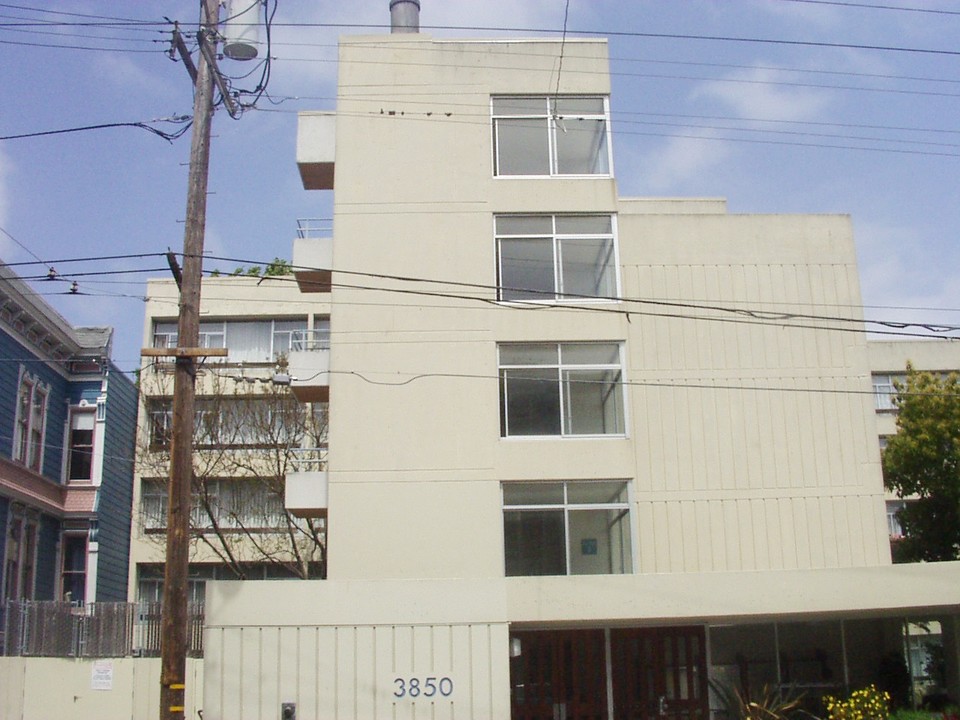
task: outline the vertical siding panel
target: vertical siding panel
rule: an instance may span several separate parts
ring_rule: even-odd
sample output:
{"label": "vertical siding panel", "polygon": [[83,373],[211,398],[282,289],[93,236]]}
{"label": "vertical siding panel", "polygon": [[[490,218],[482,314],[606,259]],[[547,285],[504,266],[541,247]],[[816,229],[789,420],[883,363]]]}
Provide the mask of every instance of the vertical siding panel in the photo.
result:
{"label": "vertical siding panel", "polygon": [[637,535],[639,539],[637,552],[639,563],[639,572],[654,572],[657,568],[656,533],[655,522],[652,502],[644,501],[636,504],[637,518],[636,522],[637,528]]}
{"label": "vertical siding panel", "polygon": [[724,527],[725,537],[726,565],[725,569],[729,571],[737,571],[743,569],[743,565],[741,557],[741,533],[736,500],[724,500],[723,505]]}
{"label": "vertical siding panel", "polygon": [[765,541],[767,549],[769,566],[773,569],[782,569],[784,565],[783,557],[784,553],[784,547],[782,541],[782,533],[780,520],[779,501],[775,498],[766,498],[763,502],[766,521],[766,536]]}
{"label": "vertical siding panel", "polygon": [[760,498],[749,501],[750,513],[753,528],[754,568],[761,570],[771,569],[770,552],[768,545],[768,520],[766,513],[765,501]]}
{"label": "vertical siding panel", "polygon": [[663,398],[667,390],[663,388],[649,387],[646,393],[648,418],[652,421],[647,425],[648,433],[648,449],[649,455],[647,479],[646,487],[650,490],[661,492],[666,488],[666,471],[667,467],[664,437],[664,407]]}
{"label": "vertical siding panel", "polygon": [[741,564],[738,570],[756,570],[756,555],[753,538],[753,525],[751,514],[750,500],[739,499],[734,501],[736,505],[740,546],[740,560]]}
{"label": "vertical siding panel", "polygon": [[794,539],[796,545],[799,568],[806,569],[813,567],[813,561],[809,533],[810,529],[806,498],[796,497],[791,500],[791,512],[793,517]]}
{"label": "vertical siding panel", "polygon": [[664,502],[668,537],[668,547],[667,572],[674,572],[681,571],[683,567],[684,555],[684,544],[685,540],[683,529],[682,503],[675,501]]}
{"label": "vertical siding panel", "polygon": [[790,498],[781,498],[776,501],[779,523],[779,533],[778,543],[782,547],[781,560],[783,569],[796,569],[799,565],[796,532],[792,508],[795,501]]}
{"label": "vertical siding panel", "polygon": [[706,500],[700,500],[694,503],[694,522],[697,535],[697,567],[702,572],[715,570],[714,553],[713,530],[711,519],[711,503]]}
{"label": "vertical siding panel", "polygon": [[684,572],[693,572],[701,570],[699,559],[700,534],[697,521],[696,503],[691,500],[680,503],[681,526],[683,549],[683,557],[682,568]]}
{"label": "vertical siding panel", "polygon": [[676,480],[673,489],[688,492],[694,488],[694,475],[699,472],[699,464],[694,461],[696,445],[693,441],[692,428],[693,416],[690,411],[691,393],[689,389],[678,388],[674,392],[675,424],[673,434],[676,440],[676,455],[674,463]]}
{"label": "vertical siding panel", "polygon": [[724,502],[719,500],[715,500],[705,503],[708,508],[710,534],[709,539],[711,546],[712,561],[710,567],[710,571],[727,571],[728,567],[726,530],[724,522]]}

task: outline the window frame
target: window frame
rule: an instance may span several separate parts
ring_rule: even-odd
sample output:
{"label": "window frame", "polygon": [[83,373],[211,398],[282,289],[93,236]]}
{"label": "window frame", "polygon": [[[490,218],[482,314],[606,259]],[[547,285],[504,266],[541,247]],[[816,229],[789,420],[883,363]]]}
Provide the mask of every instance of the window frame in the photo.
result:
{"label": "window frame", "polygon": [[[495,94],[491,96],[490,102],[492,145],[492,162],[493,178],[613,178],[613,166],[612,139],[609,103],[609,95],[586,93],[588,94],[546,95],[525,95]],[[547,135],[548,173],[501,173],[500,168],[500,123],[506,120],[543,121]],[[558,152],[557,124],[565,118],[572,118],[578,120],[599,120],[604,123],[603,140],[606,170],[602,172],[580,173],[560,173],[560,156]],[[580,112],[561,115],[556,112],[556,104],[566,100],[601,100],[603,107],[602,113]],[[509,113],[497,112],[496,107],[497,100],[532,101],[543,101],[543,112]]]}
{"label": "window frame", "polygon": [[[86,603],[86,587],[89,546],[88,532],[66,531],[61,534],[60,590],[60,597],[65,599],[67,588],[73,586],[73,581],[82,580],[83,591],[80,597],[76,598],[71,593],[70,602],[80,605]],[[82,562],[82,569],[68,568],[70,543],[83,543]]]}
{"label": "window frame", "polygon": [[[620,266],[617,215],[613,213],[558,213],[548,214],[526,213],[502,213],[494,216],[494,230],[496,261],[497,301],[505,303],[569,304],[592,303],[620,303],[622,292]],[[503,242],[532,241],[549,240],[552,252],[553,292],[510,287],[505,288],[513,292],[523,290],[528,293],[539,294],[541,297],[505,297]],[[604,269],[612,273],[613,295],[593,295],[567,294],[564,286],[565,270],[569,265],[565,262],[564,246],[586,240],[598,240],[609,241],[611,248]],[[550,218],[551,228],[549,233],[534,232],[520,233],[501,232],[498,226],[500,219]],[[558,221],[577,218],[607,218],[610,222],[610,232],[563,232],[558,230]]]}
{"label": "window frame", "polygon": [[47,414],[50,392],[50,387],[35,376],[21,370],[17,393],[16,413],[14,420],[14,433],[11,457],[15,461],[38,473],[42,473],[44,456]]}
{"label": "window frame", "polygon": [[[503,522],[504,552],[504,573],[506,577],[534,577],[542,575],[527,575],[519,573],[510,573],[508,566],[507,513],[540,512],[563,512],[563,537],[565,572],[562,576],[597,575],[618,575],[635,574],[636,568],[634,514],[631,510],[632,504],[632,481],[622,479],[597,479],[591,480],[506,481],[501,483],[501,518]],[[575,573],[571,549],[571,514],[584,511],[619,511],[616,522],[626,521],[626,538],[629,542],[626,555],[620,557],[621,572],[593,573]],[[562,486],[562,500],[558,502],[535,502],[508,504],[506,496],[508,487],[547,487],[553,485]],[[570,499],[571,487],[582,489],[590,485],[598,486],[607,483],[619,483],[622,500],[602,502],[577,502]],[[612,543],[611,544],[611,563],[613,562]]]}
{"label": "window frame", "polygon": [[[67,438],[66,467],[66,482],[71,483],[88,483],[93,481],[94,475],[94,462],[96,439],[96,407],[75,407],[70,410]],[[78,418],[89,418],[92,423],[89,444],[77,442],[75,432],[87,432],[86,428],[78,428],[74,426]],[[86,461],[89,465],[87,476],[74,477],[75,453],[87,457]]]}
{"label": "window frame", "polygon": [[[200,321],[198,346],[205,349],[216,348],[224,348],[229,352],[226,357],[209,359],[222,363],[237,364],[268,365],[274,363],[283,355],[288,355],[291,350],[293,336],[308,332],[310,317],[303,316],[268,318],[230,318]],[[251,359],[246,356],[252,349],[234,347],[231,354],[231,328],[246,324],[259,324],[264,326],[264,337],[269,336],[269,344],[268,357],[259,356]],[[178,341],[178,323],[171,320],[153,319],[153,347],[164,349],[176,348]],[[300,327],[294,328],[288,326],[293,323],[298,323]],[[279,347],[285,337],[286,347]]]}
{"label": "window frame", "polygon": [[[578,438],[582,439],[617,438],[621,439],[627,437],[628,415],[624,361],[624,342],[617,340],[603,341],[569,342],[510,342],[497,344],[500,412],[500,439],[559,438],[563,439]],[[575,420],[571,403],[572,387],[575,383],[591,382],[571,380],[570,373],[583,373],[592,371],[617,371],[618,396],[614,400],[620,428],[610,432],[590,433],[574,432],[572,428]],[[535,378],[536,374],[556,373],[559,432],[510,433],[510,388],[511,370],[514,382],[526,380],[552,382],[553,378]],[[540,348],[556,348],[556,362],[536,364],[503,363],[503,349],[517,347]],[[564,348],[569,352],[588,346],[616,346],[618,358],[617,363],[577,363],[564,361]]]}

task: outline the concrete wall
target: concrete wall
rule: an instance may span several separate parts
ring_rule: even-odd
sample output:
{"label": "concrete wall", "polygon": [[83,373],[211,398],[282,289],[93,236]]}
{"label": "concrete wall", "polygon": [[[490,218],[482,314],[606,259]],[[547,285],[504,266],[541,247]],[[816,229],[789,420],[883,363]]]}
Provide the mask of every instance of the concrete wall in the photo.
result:
{"label": "concrete wall", "polygon": [[[159,658],[118,658],[99,660],[82,660],[51,658],[0,657],[0,716],[6,720],[48,720],[52,718],[95,718],[99,720],[151,720],[159,718],[160,662]],[[203,660],[187,660],[185,718],[196,720],[203,705]]]}
{"label": "concrete wall", "polygon": [[[846,216],[729,216],[721,200],[618,200],[614,177],[493,177],[490,96],[546,93],[560,43],[436,42],[421,36],[346,40],[340,46],[333,265],[339,270],[373,273],[356,288],[337,286],[332,291],[334,333],[331,353],[329,509],[330,578],[501,577],[504,573],[500,483],[518,480],[624,479],[632,485],[635,571],[660,573],[872,566],[890,563],[864,336],[794,319],[789,314],[823,314],[823,306],[857,307],[860,296],[851,226]],[[619,436],[500,438],[497,343],[602,341],[623,343],[627,432]],[[494,217],[499,213],[585,213],[617,215],[621,293],[634,302],[581,303],[589,310],[547,306],[532,310],[495,302],[497,275]],[[566,43],[560,93],[609,94],[605,42]],[[675,301],[770,313],[771,320],[734,312],[664,305]]]}

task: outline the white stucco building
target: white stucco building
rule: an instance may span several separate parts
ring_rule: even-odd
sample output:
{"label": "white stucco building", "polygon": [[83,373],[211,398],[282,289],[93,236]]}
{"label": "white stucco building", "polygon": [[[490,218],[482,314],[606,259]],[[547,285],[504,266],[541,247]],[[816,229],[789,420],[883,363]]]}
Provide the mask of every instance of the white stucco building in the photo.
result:
{"label": "white stucco building", "polygon": [[[282,703],[295,703],[298,718],[707,718],[708,678],[749,687],[797,685],[812,698],[877,681],[882,666],[903,650],[903,620],[934,617],[942,623],[952,691],[956,691],[960,564],[891,565],[867,338],[844,321],[861,303],[851,224],[844,216],[728,214],[724,200],[621,198],[613,169],[607,46],[603,40],[576,40],[556,41],[439,41],[418,33],[342,39],[336,112],[301,114],[296,158],[306,187],[334,192],[329,373],[292,372],[296,392],[330,394],[329,464],[299,477],[291,506],[300,514],[326,516],[329,535],[328,579],[321,583],[214,583],[208,590],[204,718],[277,717]],[[302,280],[317,282],[305,268],[330,268],[329,243],[297,243],[293,259]]]}

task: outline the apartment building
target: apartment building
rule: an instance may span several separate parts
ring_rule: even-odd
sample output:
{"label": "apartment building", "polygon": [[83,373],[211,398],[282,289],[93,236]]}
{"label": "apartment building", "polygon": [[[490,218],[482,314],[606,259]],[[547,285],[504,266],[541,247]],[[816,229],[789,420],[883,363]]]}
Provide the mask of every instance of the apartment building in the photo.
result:
{"label": "apartment building", "polygon": [[[226,357],[206,357],[198,370],[189,587],[190,601],[202,601],[207,580],[317,578],[324,574],[325,527],[321,517],[293,517],[284,506],[285,479],[303,469],[313,472],[324,466],[326,449],[326,402],[322,392],[297,398],[289,391],[292,371],[317,378],[329,361],[329,295],[301,293],[292,275],[259,277],[243,276],[208,277],[203,280],[200,331],[200,347],[226,350]],[[130,566],[129,598],[152,602],[162,598],[173,381],[173,365],[170,359],[147,357],[141,369],[141,398]],[[178,288],[173,280],[150,280],[148,286],[143,346],[170,349],[177,346]]]}
{"label": "apartment building", "polygon": [[133,382],[111,362],[112,327],[74,327],[6,266],[0,266],[0,411],[0,593],[0,633],[7,600],[62,600],[79,603],[125,599],[137,392]]}
{"label": "apartment building", "polygon": [[[712,711],[708,679],[756,692],[764,686],[797,687],[810,699],[879,681],[883,668],[902,657],[905,621],[935,617],[943,624],[951,691],[957,691],[960,567],[957,563],[892,566],[866,335],[839,331],[839,324],[791,319],[861,304],[852,230],[847,216],[730,214],[721,198],[620,198],[613,165],[607,44],[602,40],[442,40],[406,33],[341,39],[336,113],[301,113],[296,158],[305,187],[333,193],[332,260],[328,243],[295,245],[295,267],[332,269],[330,368],[313,389],[330,393],[329,455],[326,467],[301,477],[296,510],[324,516],[328,526],[328,579],[321,584],[214,583],[208,590],[204,717],[275,717],[284,704],[299,717],[704,718]],[[301,393],[315,382],[300,376]]]}

